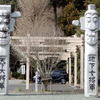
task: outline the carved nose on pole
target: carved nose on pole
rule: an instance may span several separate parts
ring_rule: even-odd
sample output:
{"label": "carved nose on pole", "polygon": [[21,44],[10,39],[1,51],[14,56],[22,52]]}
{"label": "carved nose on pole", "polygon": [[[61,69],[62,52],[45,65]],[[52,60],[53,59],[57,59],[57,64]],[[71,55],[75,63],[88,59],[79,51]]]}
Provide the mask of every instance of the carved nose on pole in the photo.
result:
{"label": "carved nose on pole", "polygon": [[0,28],[1,33],[2,32],[4,32],[8,31],[8,28],[4,25],[2,25]]}
{"label": "carved nose on pole", "polygon": [[89,26],[89,29],[93,31],[94,29],[95,31],[96,27],[95,23],[91,22]]}

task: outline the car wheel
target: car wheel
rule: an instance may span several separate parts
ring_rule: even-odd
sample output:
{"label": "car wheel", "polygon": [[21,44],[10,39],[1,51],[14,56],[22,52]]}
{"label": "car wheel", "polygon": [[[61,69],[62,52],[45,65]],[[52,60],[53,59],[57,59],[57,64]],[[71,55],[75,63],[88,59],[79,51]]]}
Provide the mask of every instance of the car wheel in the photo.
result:
{"label": "car wheel", "polygon": [[66,84],[66,80],[65,79],[61,79],[61,84]]}

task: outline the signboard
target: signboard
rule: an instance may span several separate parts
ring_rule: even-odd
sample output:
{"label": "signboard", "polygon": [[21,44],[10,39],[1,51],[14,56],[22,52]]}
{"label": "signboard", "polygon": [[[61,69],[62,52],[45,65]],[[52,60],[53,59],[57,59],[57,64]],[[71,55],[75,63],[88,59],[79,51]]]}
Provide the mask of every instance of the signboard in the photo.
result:
{"label": "signboard", "polygon": [[22,74],[25,74],[25,65],[22,65],[21,68],[22,70]]}

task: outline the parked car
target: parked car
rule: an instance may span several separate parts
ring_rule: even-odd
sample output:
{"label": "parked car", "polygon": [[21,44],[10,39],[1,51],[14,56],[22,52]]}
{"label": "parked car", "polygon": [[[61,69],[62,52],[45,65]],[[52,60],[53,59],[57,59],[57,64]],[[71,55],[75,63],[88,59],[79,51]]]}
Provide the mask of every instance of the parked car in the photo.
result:
{"label": "parked car", "polygon": [[68,75],[66,72],[67,71],[59,70],[53,70],[51,73],[52,81],[55,82],[61,82],[61,84],[67,84],[65,83],[69,80]]}
{"label": "parked car", "polygon": [[[50,75],[52,79],[52,82],[61,82],[61,84],[67,84],[65,83],[69,80],[68,75],[66,72],[67,71],[59,70],[54,70],[50,73],[52,74]],[[41,81],[41,78],[39,74],[38,78],[38,82],[40,85]],[[36,76],[33,77],[33,82],[35,82],[35,80]]]}

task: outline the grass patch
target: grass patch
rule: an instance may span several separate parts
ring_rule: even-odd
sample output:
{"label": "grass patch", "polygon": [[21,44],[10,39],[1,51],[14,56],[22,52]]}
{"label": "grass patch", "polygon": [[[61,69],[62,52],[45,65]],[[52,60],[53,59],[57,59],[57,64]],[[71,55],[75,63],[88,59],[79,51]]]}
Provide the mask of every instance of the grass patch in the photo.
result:
{"label": "grass patch", "polygon": [[69,92],[70,93],[74,91],[68,91],[56,90],[50,90],[52,91],[49,90],[45,91],[44,89],[43,91],[41,90],[38,92]]}
{"label": "grass patch", "polygon": [[57,92],[56,90],[52,90],[50,91],[51,90],[44,91],[46,90],[41,90],[38,92]]}
{"label": "grass patch", "polygon": [[21,87],[17,87],[15,90],[19,92],[23,91],[22,90],[22,88]]}

